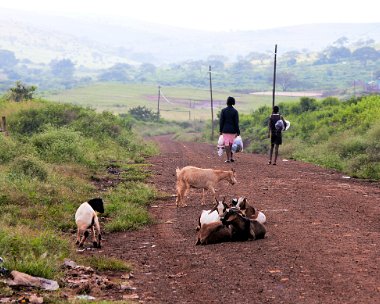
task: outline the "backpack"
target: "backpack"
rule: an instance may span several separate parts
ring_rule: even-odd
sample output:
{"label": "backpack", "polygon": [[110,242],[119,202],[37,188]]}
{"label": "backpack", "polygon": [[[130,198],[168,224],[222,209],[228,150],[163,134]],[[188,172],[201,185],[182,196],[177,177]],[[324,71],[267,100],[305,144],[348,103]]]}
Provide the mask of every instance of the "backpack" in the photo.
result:
{"label": "backpack", "polygon": [[285,128],[284,123],[282,119],[279,119],[275,124],[275,129],[278,131],[283,131]]}

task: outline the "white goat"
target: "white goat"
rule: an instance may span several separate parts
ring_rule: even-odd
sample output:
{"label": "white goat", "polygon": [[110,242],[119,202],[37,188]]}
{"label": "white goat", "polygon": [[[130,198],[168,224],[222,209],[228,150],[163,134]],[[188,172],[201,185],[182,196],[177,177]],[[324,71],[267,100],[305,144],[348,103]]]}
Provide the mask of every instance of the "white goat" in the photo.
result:
{"label": "white goat", "polygon": [[177,207],[181,205],[186,206],[184,202],[185,196],[191,187],[194,188],[199,188],[203,189],[202,204],[203,206],[204,202],[204,189],[213,191],[212,192],[215,199],[215,187],[218,182],[222,180],[226,180],[232,185],[236,183],[236,174],[234,169],[228,170],[229,171],[210,169],[204,169],[191,166],[187,166],[181,169],[177,168],[176,170],[177,178],[177,196],[176,203]]}
{"label": "white goat", "polygon": [[214,222],[220,222],[220,218],[228,208],[227,204],[225,204],[225,198],[224,196],[223,201],[218,201],[216,198],[216,203],[214,207],[210,210],[204,210],[202,211],[198,221],[198,226],[196,230],[198,231],[202,226],[202,225],[207,224]]}
{"label": "white goat", "polygon": [[[101,248],[101,235],[99,221],[97,216],[96,211],[100,213],[104,213],[104,204],[102,198],[95,198],[81,204],[77,210],[75,216],[75,220],[77,227],[77,239],[76,244],[79,244],[79,247],[82,247],[86,239],[89,235],[87,229],[91,228],[93,236],[93,246],[96,248]],[[98,236],[98,238],[96,238],[94,226],[95,226]],[[82,240],[81,237],[82,233],[83,235]]]}
{"label": "white goat", "polygon": [[[251,219],[255,220],[262,224],[266,224],[266,218],[265,214],[249,204],[248,205],[247,198],[245,197],[240,197],[237,202],[236,205],[237,208],[242,211],[243,215]],[[233,199],[232,204],[234,204],[234,200]]]}

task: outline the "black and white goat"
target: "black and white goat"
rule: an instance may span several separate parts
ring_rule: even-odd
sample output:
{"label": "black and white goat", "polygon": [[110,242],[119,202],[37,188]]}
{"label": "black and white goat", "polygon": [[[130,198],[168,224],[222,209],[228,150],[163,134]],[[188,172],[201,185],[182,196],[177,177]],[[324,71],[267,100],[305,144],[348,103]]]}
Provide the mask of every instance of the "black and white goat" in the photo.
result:
{"label": "black and white goat", "polygon": [[202,226],[202,225],[211,223],[216,222],[220,222],[220,216],[222,216],[226,211],[228,207],[226,203],[225,202],[225,198],[224,196],[223,201],[218,201],[215,197],[216,203],[214,206],[211,210],[203,210],[198,220],[198,226],[196,230],[198,231]]}
{"label": "black and white goat", "polygon": [[237,208],[229,208],[221,218],[222,224],[230,228],[232,232],[232,241],[243,241],[261,239],[265,238],[266,230],[265,226],[256,220],[250,219],[242,215],[241,211]]}
{"label": "black and white goat", "polygon": [[[89,235],[89,233],[87,229],[91,228],[93,236],[93,246],[96,248],[101,248],[101,234],[99,222],[96,212],[104,213],[104,201],[100,198],[95,198],[81,204],[77,210],[75,216],[75,220],[77,227],[77,239],[76,244],[79,244],[79,247],[83,247],[85,241]],[[95,233],[95,228],[97,233],[97,239]]]}
{"label": "black and white goat", "polygon": [[246,197],[241,197],[238,199],[234,199],[232,200],[232,204],[240,210],[242,211],[243,215],[249,218],[257,221],[261,223],[261,224],[265,224],[267,220],[265,214],[256,208],[249,204]]}
{"label": "black and white goat", "polygon": [[214,222],[202,225],[198,231],[196,245],[203,245],[233,241],[245,241],[265,238],[266,230],[265,226],[256,220],[249,219],[242,214],[242,211],[235,207],[231,207],[221,216],[219,222]]}

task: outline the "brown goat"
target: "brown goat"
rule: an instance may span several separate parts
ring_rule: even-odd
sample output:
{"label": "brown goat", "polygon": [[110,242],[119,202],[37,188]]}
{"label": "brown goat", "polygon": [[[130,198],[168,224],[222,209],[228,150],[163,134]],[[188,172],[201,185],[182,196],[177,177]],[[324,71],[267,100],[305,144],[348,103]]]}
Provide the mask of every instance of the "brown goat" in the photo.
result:
{"label": "brown goat", "polygon": [[204,245],[231,241],[232,236],[232,232],[230,228],[224,225],[220,222],[215,222],[207,224],[203,224],[197,234],[197,240],[196,245]]}
{"label": "brown goat", "polygon": [[204,169],[191,166],[186,166],[181,169],[177,168],[176,172],[177,178],[177,196],[176,203],[177,207],[182,205],[183,206],[187,206],[184,202],[185,196],[191,187],[194,188],[199,188],[203,189],[202,204],[203,206],[205,202],[204,197],[204,190],[211,190],[215,199],[215,188],[216,184],[222,180],[226,180],[232,185],[236,183],[236,174],[234,169],[228,170],[229,171],[210,169]]}

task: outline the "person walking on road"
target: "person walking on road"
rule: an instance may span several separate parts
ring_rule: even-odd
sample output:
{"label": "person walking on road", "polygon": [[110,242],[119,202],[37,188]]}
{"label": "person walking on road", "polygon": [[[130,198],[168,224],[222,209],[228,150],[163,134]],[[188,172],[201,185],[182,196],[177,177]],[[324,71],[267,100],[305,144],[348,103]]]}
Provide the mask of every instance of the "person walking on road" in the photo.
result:
{"label": "person walking on road", "polygon": [[[282,131],[285,130],[287,125],[285,119],[280,115],[278,106],[274,106],[273,109],[271,116],[269,117],[268,130],[268,138],[270,138],[271,143],[270,147],[269,158],[268,166],[269,165],[271,164],[276,165],[279,149],[279,147],[282,143]],[[273,150],[274,152],[274,160],[272,164],[272,162]]]}
{"label": "person walking on road", "polygon": [[235,138],[240,135],[239,122],[239,115],[237,110],[233,107],[235,104],[235,98],[229,96],[227,99],[227,107],[221,110],[220,119],[220,135],[223,135],[224,144],[227,158],[226,163],[234,162],[233,154],[231,148]]}

